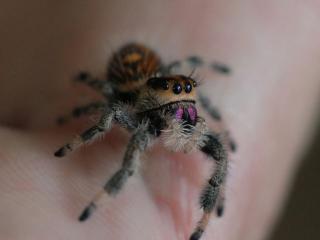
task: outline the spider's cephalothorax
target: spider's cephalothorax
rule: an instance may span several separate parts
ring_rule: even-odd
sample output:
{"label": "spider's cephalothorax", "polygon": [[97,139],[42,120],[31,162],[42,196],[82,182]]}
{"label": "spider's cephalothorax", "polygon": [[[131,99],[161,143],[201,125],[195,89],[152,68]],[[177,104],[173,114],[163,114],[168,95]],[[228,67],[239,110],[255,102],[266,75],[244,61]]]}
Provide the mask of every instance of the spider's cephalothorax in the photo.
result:
{"label": "spider's cephalothorax", "polygon": [[[162,137],[164,144],[172,150],[188,152],[193,149],[198,149],[217,162],[216,166],[201,194],[200,203],[203,210],[203,215],[189,240],[199,240],[209,221],[211,213],[215,210],[218,216],[222,216],[224,205],[224,187],[227,169],[228,155],[229,150],[235,151],[235,144],[229,137],[226,131],[218,134],[208,129],[203,118],[198,115],[196,104],[198,99],[203,108],[217,121],[222,121],[219,113],[210,103],[207,98],[200,94],[197,90],[197,82],[190,76],[178,74],[172,70],[178,68],[183,62],[176,61],[166,65],[162,63],[160,59],[156,53],[143,45],[132,43],[124,46],[112,56],[108,66],[106,80],[100,80],[92,77],[87,73],[80,73],[76,80],[85,83],[101,93],[108,101],[99,101],[74,109],[71,117],[78,117],[87,113],[100,112],[101,116],[97,124],[86,130],[78,137],[55,152],[55,156],[62,157],[85,143],[106,132],[111,128],[113,123],[117,123],[131,132],[132,136],[123,159],[122,167],[106,182],[104,189],[95,196],[79,217],[80,222],[86,220],[98,206],[101,202],[102,196],[106,194],[112,196],[117,194],[126,182],[137,170],[140,155],[157,137]],[[192,67],[197,67],[203,64],[200,58],[192,56],[185,60]],[[213,69],[225,74],[231,72],[226,66],[219,64],[211,64]]]}

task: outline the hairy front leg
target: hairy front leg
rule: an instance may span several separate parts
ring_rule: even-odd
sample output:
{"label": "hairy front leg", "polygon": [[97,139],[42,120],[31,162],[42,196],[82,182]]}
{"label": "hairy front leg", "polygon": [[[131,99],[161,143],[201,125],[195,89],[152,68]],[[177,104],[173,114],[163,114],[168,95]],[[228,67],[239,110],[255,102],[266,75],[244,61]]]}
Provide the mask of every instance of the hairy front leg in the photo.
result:
{"label": "hairy front leg", "polygon": [[99,202],[105,195],[114,196],[119,193],[119,192],[123,187],[128,180],[130,176],[132,176],[137,170],[140,160],[140,153],[144,151],[150,143],[152,139],[152,137],[147,130],[147,126],[142,126],[135,132],[131,138],[126,150],[121,168],[115,173],[113,175],[105,184],[103,189],[98,193],[96,195],[83,211],[79,217],[79,221],[84,221],[88,219],[92,215],[93,211],[97,208]]}
{"label": "hairy front leg", "polygon": [[58,124],[64,124],[66,123],[73,118],[78,118],[82,116],[87,115],[93,114],[98,112],[102,112],[106,107],[106,103],[105,103],[101,101],[96,101],[98,102],[92,102],[88,104],[82,106],[76,107],[72,110],[71,114],[66,115],[62,116],[57,119]]}
{"label": "hairy front leg", "polygon": [[199,143],[199,149],[205,154],[216,162],[214,170],[201,193],[200,201],[200,205],[203,211],[203,214],[198,224],[190,238],[190,240],[196,240],[200,239],[208,224],[213,211],[217,207],[218,216],[222,214],[223,208],[224,192],[220,192],[225,181],[226,176],[227,172],[228,162],[228,157],[227,152],[218,134],[210,133],[205,133],[202,137],[202,139]]}
{"label": "hairy front leg", "polygon": [[56,151],[54,154],[57,157],[61,157],[65,156],[67,152],[70,152],[81,146],[86,143],[93,140],[102,134],[110,130],[112,126],[113,121],[119,124],[127,130],[132,131],[138,127],[138,123],[132,111],[128,105],[121,103],[116,102],[105,108],[103,113],[98,123],[85,131],[81,134],[73,139],[71,142],[66,144]]}
{"label": "hairy front leg", "polygon": [[105,96],[107,96],[111,94],[112,93],[112,89],[106,80],[101,80],[97,78],[94,78],[90,73],[86,72],[80,72],[75,78],[74,80],[77,82],[83,83],[92,88],[92,89],[97,91]]}
{"label": "hairy front leg", "polygon": [[95,138],[99,135],[104,133],[110,129],[112,125],[112,122],[114,118],[114,112],[110,109],[106,109],[104,113],[101,117],[98,123],[85,131],[79,136],[75,137],[72,141],[66,144],[56,151],[54,154],[57,157],[61,157],[66,156],[67,152],[71,152],[77,148],[78,148],[84,144]]}

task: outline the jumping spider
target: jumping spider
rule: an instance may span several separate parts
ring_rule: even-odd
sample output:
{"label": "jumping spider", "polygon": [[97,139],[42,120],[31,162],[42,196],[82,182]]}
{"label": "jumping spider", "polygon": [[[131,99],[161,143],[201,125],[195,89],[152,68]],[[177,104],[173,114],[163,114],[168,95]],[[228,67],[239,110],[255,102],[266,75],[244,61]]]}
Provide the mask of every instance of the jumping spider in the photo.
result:
{"label": "jumping spider", "polygon": [[[157,137],[162,136],[165,145],[175,151],[188,151],[197,148],[217,163],[215,168],[205,186],[200,197],[200,204],[203,211],[203,215],[189,240],[199,240],[208,223],[214,208],[218,216],[223,215],[224,195],[223,187],[225,183],[228,161],[228,149],[235,150],[235,145],[228,135],[223,136],[208,129],[203,118],[197,114],[196,99],[202,106],[215,120],[220,121],[221,117],[219,113],[210,103],[207,98],[196,92],[198,82],[190,76],[175,74],[173,69],[178,68],[182,62],[176,61],[167,65],[163,64],[155,52],[141,44],[132,43],[124,46],[112,56],[107,69],[107,82],[93,78],[87,73],[79,73],[77,80],[92,87],[104,96],[109,102],[97,102],[75,109],[73,113],[74,117],[103,109],[101,117],[97,124],[93,126],[55,152],[55,157],[62,157],[101,134],[105,133],[116,123],[127,129],[132,135],[123,159],[122,167],[107,181],[103,188],[87,206],[79,217],[79,221],[84,221],[89,218],[97,207],[99,201],[104,194],[114,196],[119,192],[127,181],[137,170],[140,153],[146,150]],[[211,68],[226,75],[230,72],[229,68],[221,64],[213,64]],[[204,64],[199,57],[191,57],[186,60],[193,68]]]}

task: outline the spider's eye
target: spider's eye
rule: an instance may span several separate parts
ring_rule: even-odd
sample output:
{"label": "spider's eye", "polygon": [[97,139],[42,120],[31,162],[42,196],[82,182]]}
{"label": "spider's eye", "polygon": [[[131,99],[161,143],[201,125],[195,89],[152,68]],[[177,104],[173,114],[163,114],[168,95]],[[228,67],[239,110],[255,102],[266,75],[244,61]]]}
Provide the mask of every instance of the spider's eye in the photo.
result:
{"label": "spider's eye", "polygon": [[148,80],[147,85],[157,90],[158,89],[168,90],[169,88],[169,84],[167,80],[163,78],[152,78]]}
{"label": "spider's eye", "polygon": [[168,90],[169,88],[169,84],[167,80],[164,80],[161,85],[162,89],[164,90]]}
{"label": "spider's eye", "polygon": [[176,83],[173,85],[173,89],[172,89],[175,94],[180,94],[182,90],[182,86],[178,83]]}
{"label": "spider's eye", "polygon": [[187,82],[185,86],[185,91],[186,93],[190,93],[192,90],[192,84],[191,86],[190,82]]}
{"label": "spider's eye", "polygon": [[192,83],[193,87],[197,87],[198,85],[197,81],[192,80],[194,81]]}

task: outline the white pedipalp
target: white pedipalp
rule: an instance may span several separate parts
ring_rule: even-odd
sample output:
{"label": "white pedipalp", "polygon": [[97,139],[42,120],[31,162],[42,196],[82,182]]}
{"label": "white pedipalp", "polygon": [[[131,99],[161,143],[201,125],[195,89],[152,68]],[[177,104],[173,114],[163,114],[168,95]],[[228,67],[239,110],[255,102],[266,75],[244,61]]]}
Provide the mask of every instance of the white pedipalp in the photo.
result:
{"label": "white pedipalp", "polygon": [[198,121],[196,126],[191,125],[184,122],[176,120],[177,119],[172,119],[167,129],[162,130],[162,140],[165,147],[171,150],[176,152],[181,151],[186,152],[190,152],[194,150],[198,147],[202,145],[204,134],[207,130],[207,127],[204,121]]}

